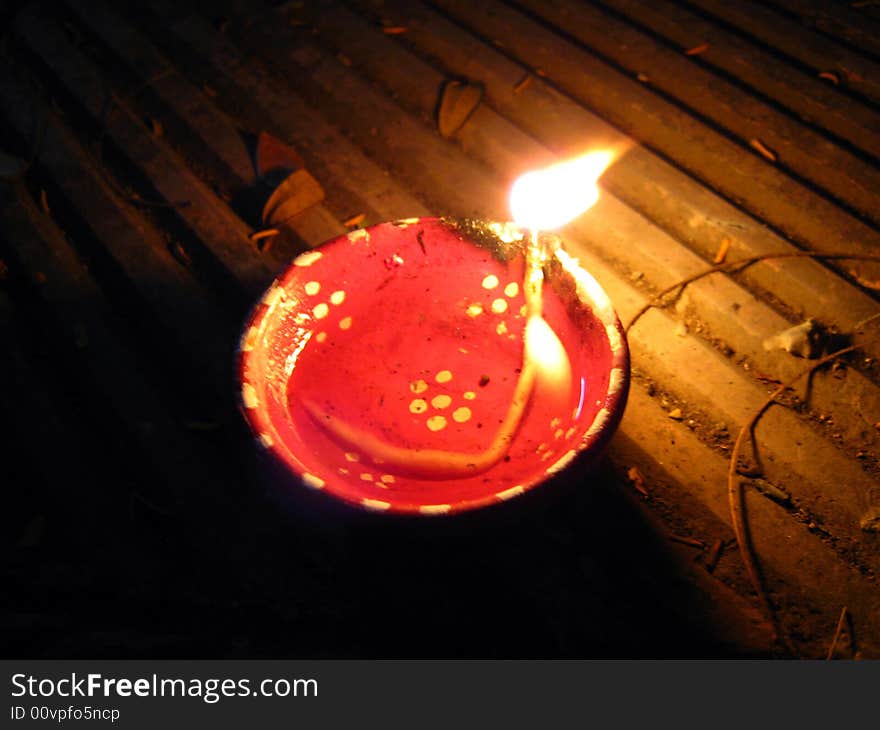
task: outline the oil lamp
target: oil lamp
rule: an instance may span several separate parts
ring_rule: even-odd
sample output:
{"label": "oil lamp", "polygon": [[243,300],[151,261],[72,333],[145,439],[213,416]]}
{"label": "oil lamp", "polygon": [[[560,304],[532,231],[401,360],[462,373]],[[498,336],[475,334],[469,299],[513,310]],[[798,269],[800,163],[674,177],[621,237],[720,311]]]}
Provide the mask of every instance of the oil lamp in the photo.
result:
{"label": "oil lamp", "polygon": [[604,447],[623,413],[630,370],[625,338],[611,303],[595,280],[550,232],[590,208],[598,198],[597,180],[614,156],[599,151],[523,176],[514,184],[510,198],[514,223],[426,218],[383,223],[334,239],[298,257],[276,280],[253,310],[240,341],[239,364],[242,410],[259,443],[292,479],[285,489],[310,489],[359,510],[428,515],[451,514],[506,501],[535,487],[566,468],[579,455],[595,457]]}

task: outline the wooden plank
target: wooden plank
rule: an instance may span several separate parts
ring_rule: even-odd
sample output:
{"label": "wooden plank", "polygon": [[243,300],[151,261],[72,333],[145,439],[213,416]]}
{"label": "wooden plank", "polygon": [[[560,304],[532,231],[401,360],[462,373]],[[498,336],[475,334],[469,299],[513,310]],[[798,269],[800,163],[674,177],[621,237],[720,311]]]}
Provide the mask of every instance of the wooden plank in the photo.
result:
{"label": "wooden plank", "polygon": [[815,0],[771,0],[770,4],[797,18],[805,25],[837,38],[863,52],[867,55],[880,56],[880,23],[850,3],[837,3],[830,9],[828,3]]}
{"label": "wooden plank", "polygon": [[25,140],[32,133],[34,120],[45,120],[45,130],[41,138],[37,162],[44,167],[75,208],[89,213],[81,222],[100,242],[114,263],[110,275],[124,277],[123,287],[133,290],[135,298],[146,302],[167,332],[176,334],[178,344],[186,348],[187,362],[196,362],[208,381],[225,391],[228,387],[226,364],[232,356],[234,335],[219,322],[216,305],[211,304],[205,290],[200,287],[173,256],[161,235],[120,200],[111,190],[76,141],[72,133],[60,124],[42,103],[5,66],[0,69],[0,98],[9,122]]}
{"label": "wooden plank", "polygon": [[142,82],[150,86],[162,100],[180,116],[196,134],[210,141],[212,150],[235,175],[241,185],[253,185],[256,180],[255,170],[244,140],[233,119],[223,114],[212,105],[202,90],[187,81],[152,45],[140,32],[123,21],[116,10],[104,2],[91,2],[86,5],[76,2],[65,3],[80,22],[104,42]]}
{"label": "wooden plank", "polygon": [[[102,39],[144,83],[149,83],[164,103],[184,120],[218,158],[224,161],[239,179],[239,185],[233,187],[252,186],[257,182],[254,166],[240,131],[230,117],[220,111],[207,97],[204,91],[185,79],[155,48],[140,32],[125,22],[114,9],[102,2],[90,3],[87,7],[80,3],[67,3],[82,22]],[[315,209],[311,207],[288,223],[308,245],[315,245],[346,231],[326,208]],[[274,264],[284,263],[276,258]]]}
{"label": "wooden plank", "polygon": [[[435,135],[423,122],[405,114],[392,100],[379,94],[364,81],[350,73],[344,63],[306,41],[292,49],[284,29],[265,24],[245,31],[258,30],[259,37],[248,33],[246,48],[278,71],[292,89],[302,95],[306,102],[346,120],[348,134],[355,137],[362,148],[372,158],[385,160],[398,181],[419,192],[419,198],[429,203],[435,199],[434,191],[454,182],[455,205],[444,210],[466,218],[489,214],[497,218],[505,216],[507,207],[506,194],[485,182],[493,176],[488,170],[476,177],[462,161],[454,144]],[[185,37],[196,31],[190,27],[199,21],[193,17],[167,21],[171,29]]]}
{"label": "wooden plank", "polygon": [[[854,616],[858,627],[865,630],[866,656],[880,656],[880,594],[875,581],[841,559],[820,536],[811,532],[805,524],[794,522],[783,508],[752,492],[747,499],[748,520],[756,554],[771,595],[785,598],[777,602],[783,630],[797,644],[798,613],[812,603],[836,607],[822,611],[825,623],[832,631],[840,605],[856,605]],[[621,436],[616,439],[612,456],[624,466],[637,466],[645,475],[650,491],[648,506],[661,511],[665,505],[673,505],[677,514],[686,516],[692,509],[691,501],[708,508],[720,521],[729,526],[729,511],[725,488],[727,466],[725,459],[710,451],[687,429],[665,417],[657,402],[635,390],[621,426]],[[827,646],[809,641],[800,647],[800,656],[822,656]],[[655,444],[654,453],[647,459],[643,449],[646,443]],[[697,463],[702,467],[697,471],[692,468]],[[780,525],[787,525],[780,534]]]}
{"label": "wooden plank", "polygon": [[351,142],[334,123],[322,116],[314,106],[258,64],[246,62],[244,56],[212,27],[181,8],[164,7],[164,18],[140,14],[137,21],[155,30],[154,36],[182,70],[197,77],[217,90],[216,103],[225,104],[249,123],[252,129],[267,129],[280,139],[289,140],[306,160],[307,166],[327,190],[327,207],[342,219],[364,211],[369,223],[428,214],[426,206],[406,191],[390,176],[384,165],[366,156],[362,150]]}
{"label": "wooden plank", "polygon": [[[478,79],[485,84],[487,97],[492,107],[498,110],[554,151],[568,157],[595,147],[616,147],[628,142],[622,134],[535,75],[524,89],[516,91],[527,70],[458,28],[436,12],[423,6],[401,2],[362,2],[362,12],[381,11],[408,29],[406,43],[442,64],[450,73]],[[785,239],[727,202],[643,147],[632,148],[602,178],[602,187],[711,261],[723,240],[730,241],[729,259],[797,250]],[[744,275],[744,280],[771,291],[797,316],[814,317],[849,331],[877,311],[877,302],[815,262],[791,260],[754,266]]]}
{"label": "wooden plank", "polygon": [[[736,352],[738,363],[743,357],[763,375],[789,381],[804,365],[781,350],[769,352],[761,345],[765,339],[791,326],[789,322],[738,284],[720,275],[712,279],[692,284],[679,309],[700,320],[696,325],[713,338],[719,338]],[[659,290],[705,269],[707,263],[607,193],[596,208],[585,216],[584,223],[569,229],[576,239],[611,262],[622,262],[630,272],[637,272]],[[326,7],[312,19],[324,40],[335,48],[344,48],[354,63],[415,112],[424,112],[431,99],[418,93],[420,88],[429,87],[436,81],[438,72],[370,25],[343,9]],[[880,389],[857,371],[849,372],[845,380],[818,376],[809,402],[822,413],[834,413],[835,421],[860,448],[880,447],[880,434],[865,430],[863,417],[849,404],[860,403],[867,412],[880,412]],[[465,128],[481,131],[458,135],[464,150],[512,177],[518,162],[511,168],[508,159],[553,158],[549,150],[515,133],[508,133],[498,124],[483,129],[483,118],[472,118]],[[491,151],[496,147],[505,148],[506,154],[496,158]],[[482,139],[491,135],[495,145],[482,145]],[[493,109],[484,109],[484,117],[497,116]]]}
{"label": "wooden plank", "polygon": [[[757,434],[768,475],[792,494],[793,498],[809,512],[816,511],[854,558],[876,570],[879,564],[870,539],[859,528],[859,520],[870,507],[877,491],[877,480],[864,472],[854,459],[848,459],[790,410],[775,408],[765,415]],[[647,315],[645,321],[630,331],[629,342],[637,368],[685,404],[683,417],[705,425],[723,423],[730,433],[736,433],[766,397],[767,392],[707,345],[693,337],[682,337],[675,333],[675,323],[665,314],[656,311]],[[576,249],[579,259],[600,281],[625,319],[642,296],[633,290],[630,283],[612,272],[587,249]],[[836,501],[843,483],[850,478],[855,488],[850,492],[848,508]],[[644,450],[663,464],[663,456],[655,453],[653,444],[645,441]]]}
{"label": "wooden plank", "polygon": [[[876,580],[858,571],[862,557],[849,551],[850,537],[832,544],[841,529],[837,521],[850,519],[843,508],[818,506],[835,517],[823,538],[809,532],[799,516],[761,500],[755,506],[750,499],[749,513],[757,538],[762,567],[766,569],[771,590],[781,597],[784,626],[798,637],[798,616],[820,611],[824,623],[832,624],[836,617],[831,605],[849,600],[859,631],[860,646],[867,656],[880,656],[877,627]],[[690,432],[685,424],[669,420],[660,398],[649,399],[645,384],[638,384],[634,389],[628,420],[611,451],[621,464],[637,464],[663,482],[653,505],[661,509],[664,501],[687,514],[712,512],[712,527],[725,525],[726,507],[723,486],[725,459]],[[601,277],[625,315],[644,301],[644,292],[639,292],[615,261],[587,252],[584,262]],[[502,142],[516,138],[518,130],[496,115],[486,114],[474,118],[474,124],[457,143],[469,145],[472,158],[481,133],[499,149]],[[542,591],[540,570],[546,567],[539,560],[530,564],[519,594],[552,614],[555,602],[552,591]],[[639,221],[637,216],[605,207],[601,212],[609,217],[605,225],[623,221],[629,224],[624,233],[650,232],[656,242],[667,245],[658,230],[647,221]],[[650,366],[652,372],[663,374],[664,382],[676,380],[664,374],[663,368],[680,372],[683,358],[696,352],[690,343],[680,347],[677,334],[670,344],[673,362]],[[653,338],[651,331],[671,328],[673,320],[665,315],[654,315],[645,322],[650,331],[635,338],[647,342],[651,351],[665,353],[665,340]],[[499,168],[516,161],[518,146],[502,154],[498,152],[484,152],[486,159],[496,159]],[[662,252],[651,257],[652,280],[661,280],[665,258]],[[479,175],[482,168],[462,155],[457,163],[466,174]],[[733,371],[732,364],[714,356],[712,376]],[[442,188],[432,192],[440,210],[445,210],[445,200],[455,197]],[[521,567],[516,561],[506,563],[511,581],[520,580]],[[814,485],[798,485],[798,500],[808,500]],[[732,581],[743,596],[749,594],[739,571]],[[573,529],[589,528],[589,521],[581,515],[569,525]],[[816,643],[799,642],[803,654],[816,655]],[[375,553],[362,558],[367,577],[372,563]],[[585,232],[574,233],[580,246],[588,242]],[[564,611],[576,611],[580,605],[566,600]],[[578,571],[559,574],[566,585]],[[554,557],[566,557],[570,549],[555,551]],[[681,257],[671,257],[676,264],[686,263]],[[786,474],[783,481],[797,481],[796,477]],[[356,126],[358,141],[365,128]],[[338,109],[328,104],[326,108],[334,115]],[[738,383],[749,378],[739,372]],[[760,309],[751,312],[761,321]],[[719,294],[706,293],[711,301]],[[506,185],[498,185],[500,192],[506,192]],[[694,464],[706,464],[705,472]],[[706,396],[698,394],[697,401],[702,402]],[[851,463],[841,474],[847,476]],[[548,588],[558,588],[558,580]],[[641,448],[648,444],[648,454]],[[814,445],[811,439],[804,448]]]}
{"label": "wooden plank", "polygon": [[[524,0],[522,5],[553,26],[560,34],[565,33],[584,44],[592,51],[634,76],[645,74],[649,79],[647,87],[662,91],[666,98],[673,99],[689,113],[736,137],[745,150],[756,140],[773,154],[776,167],[817,187],[824,196],[837,200],[876,223],[880,220],[880,171],[859,155],[843,149],[827,138],[733,84],[694,63],[691,58],[666,47],[606,11],[587,4],[573,5],[557,0]],[[754,181],[761,189],[755,195],[786,195],[786,186],[767,175]],[[735,165],[743,150],[726,150],[712,144],[716,159],[709,164]],[[704,164],[693,170],[702,175]],[[669,114],[669,123],[678,117]],[[740,188],[729,188],[737,195]],[[706,148],[713,143],[707,137]]]}
{"label": "wooden plank", "polygon": [[[857,562],[876,571],[880,566],[880,556],[876,555],[872,540],[861,530],[860,521],[872,507],[880,506],[877,479],[863,469],[856,459],[847,456],[791,410],[782,407],[770,409],[763,417],[756,433],[766,478],[789,492],[799,508],[821,520],[840,541],[839,545]],[[681,399],[684,420],[690,418],[689,408],[709,414],[710,422],[725,423],[730,433],[736,433],[766,399],[768,392],[734,370],[703,343],[692,337],[678,337],[668,319],[648,315],[642,325],[630,331],[629,340],[639,369],[651,375],[662,388],[670,390]]]}
{"label": "wooden plank", "polygon": [[[594,268],[593,262],[588,265],[593,270],[598,271],[602,274],[607,274],[607,276],[601,276],[602,280],[606,285],[609,280],[610,273],[608,273],[607,268],[603,268],[602,266],[597,264],[598,265]],[[615,301],[622,301],[627,298],[623,295],[619,296],[615,296]],[[306,68],[310,71],[314,70],[314,65],[305,65],[302,67]],[[314,60],[314,56],[311,56],[312,60]],[[620,294],[620,291],[617,291],[617,294]],[[664,414],[663,418],[666,418]],[[668,417],[666,420],[668,421]]]}
{"label": "wooden plank", "polygon": [[[434,121],[441,90],[450,77],[424,61],[379,30],[378,26],[364,21],[348,10],[333,3],[323,3],[313,17],[314,28],[320,32],[322,42],[340,54],[344,54],[357,64],[359,70],[378,82],[403,106],[414,115]],[[495,169],[509,182],[527,171],[548,165],[555,159],[551,152],[485,103],[481,103],[453,137],[468,153]],[[263,23],[271,22],[271,13]],[[510,213],[504,210],[504,218]]]}
{"label": "wooden plank", "polygon": [[734,3],[723,0],[687,0],[687,4],[725,22],[751,37],[799,62],[815,73],[834,72],[840,75],[843,87],[876,103],[880,102],[880,64],[827,37],[789,23],[771,8],[750,0]]}
{"label": "wooden plank", "polygon": [[51,18],[39,14],[32,6],[18,15],[15,30],[50,67],[60,83],[79,101],[95,123],[104,127],[108,136],[131,162],[148,176],[152,184],[167,202],[176,204],[174,210],[251,295],[263,291],[271,280],[274,272],[261,258],[248,238],[249,230],[210,189],[188,170],[184,162],[150,133],[139,119],[117,98],[113,114],[105,114],[106,90],[99,71],[74,48]]}
{"label": "wooden plank", "polygon": [[[726,378],[728,382],[742,382],[742,387],[747,390],[754,387],[747,377],[740,375],[737,377],[736,371],[731,372],[730,366],[722,365],[718,365],[718,382]],[[708,411],[715,413],[721,417],[724,415],[719,412],[719,408],[725,408],[728,404],[721,406],[712,402],[713,398],[708,396],[705,392],[700,394],[695,391],[688,394],[703,404]],[[858,521],[858,517],[851,516],[840,516],[840,524],[846,524],[846,528],[851,540],[855,541],[859,536],[858,529],[853,527]],[[286,48],[295,50],[296,46],[292,39],[288,38],[279,37],[276,43],[279,47],[283,45]],[[269,42],[264,40],[261,36],[256,35],[259,29],[255,26],[251,29],[260,40],[260,42],[253,45],[265,48],[270,46]],[[687,355],[682,355],[681,359],[676,361],[683,366],[688,362],[694,362],[693,353]],[[680,343],[676,343],[673,338],[673,342],[667,342],[667,346],[678,351],[684,351]],[[857,467],[854,470],[850,468],[853,478],[859,480],[859,484],[863,479]],[[760,390],[754,389],[754,403],[758,403],[762,397]],[[643,344],[646,350],[651,350],[653,346],[648,338]],[[704,351],[704,353],[708,359],[707,362],[713,362],[714,355]],[[596,209],[596,217],[603,218],[601,211],[601,203]],[[309,52],[314,56],[320,53],[320,49],[310,49]],[[726,418],[730,418],[732,423],[736,422],[736,418],[731,417],[731,412],[728,412]],[[338,16],[333,22],[328,24],[338,27]],[[369,100],[362,95],[358,97],[363,103]],[[780,442],[777,446],[782,449],[788,444]],[[672,332],[673,326],[669,325],[666,330]],[[790,433],[790,429],[788,428],[780,433]],[[802,477],[809,478],[809,473],[807,474],[801,474]],[[831,452],[826,451],[825,454],[830,458]],[[741,398],[739,402],[749,402],[748,399],[743,400]],[[848,463],[844,460],[839,462],[843,468],[842,463]],[[655,333],[657,328],[651,328]],[[364,94],[368,93],[364,88]],[[663,372],[664,376],[669,372]],[[664,378],[664,382],[670,379]],[[475,170],[472,174],[477,174]],[[809,438],[805,434],[804,438]],[[577,252],[581,253],[580,248]],[[312,66],[313,71],[314,74],[314,66]],[[739,417],[743,417],[741,413]],[[675,385],[670,387],[676,387]]]}
{"label": "wooden plank", "polygon": [[[841,518],[834,523],[841,528],[839,529],[845,530],[852,540],[857,531],[853,529],[854,520],[851,515]],[[603,282],[607,283],[612,274],[608,271],[607,266],[601,265],[591,266],[591,271],[600,272],[600,277]],[[278,48],[283,45],[287,49],[295,48],[294,43],[288,38],[282,38],[280,32],[277,43]],[[621,289],[626,289],[626,285],[620,284],[618,288],[614,291],[618,296],[615,301],[619,298],[625,298],[631,293],[627,290],[626,294],[621,293]],[[268,48],[270,44],[262,40],[262,37],[256,36],[260,38],[261,42],[254,41],[254,47]],[[724,373],[724,377],[732,377],[729,367],[722,365],[719,371]],[[311,59],[319,58],[321,53],[320,49],[310,49]],[[744,381],[744,388],[754,387],[747,379],[740,376],[740,380]],[[308,66],[309,70],[314,74],[319,61],[315,61],[314,63]],[[651,342],[647,341],[643,343],[640,341],[647,348],[652,347]],[[713,407],[711,402],[707,401],[705,405],[710,409]],[[671,346],[680,350],[677,343],[673,342]],[[687,358],[692,356],[692,352],[689,355],[679,362],[687,361]],[[255,34],[263,28],[252,29]],[[755,397],[760,397],[759,391],[755,390]],[[656,330],[656,327],[651,327],[652,332]],[[711,359],[712,355],[706,354]],[[706,401],[706,400],[704,396],[701,400]],[[362,101],[364,97],[359,97]],[[671,331],[672,327],[667,327]],[[847,525],[843,525],[844,521]]]}
{"label": "wooden plank", "polygon": [[26,195],[19,193],[14,204],[4,209],[2,219],[17,258],[59,321],[68,340],[92,375],[94,400],[112,411],[127,428],[128,436],[139,445],[142,453],[129,455],[131,464],[148,462],[164,479],[151,483],[151,496],[163,502],[176,502],[176,507],[187,501],[192,508],[197,500],[211,494],[213,499],[222,499],[230,494],[229,488],[219,488],[229,478],[228,469],[222,465],[221,453],[183,427],[180,421],[184,414],[173,416],[162,402],[162,395],[142,378],[143,364],[138,354],[121,345],[118,330],[122,325],[112,307],[60,231],[48,217],[39,213]]}
{"label": "wooden plank", "polygon": [[807,73],[754,43],[726,29],[721,25],[668,0],[658,0],[649,4],[632,0],[601,0],[603,5],[613,9],[653,32],[658,33],[685,53],[706,44],[706,50],[691,57],[695,62],[733,77],[773,103],[781,105],[806,122],[833,134],[836,140],[865,152],[877,159],[880,155],[880,120],[876,111],[842,92],[834,82],[835,77],[821,78],[815,73]]}
{"label": "wooden plank", "polygon": [[[556,33],[521,13],[493,1],[478,6],[455,0],[438,0],[437,5],[473,30],[504,44],[506,52],[535,68],[543,69],[555,83],[651,148],[670,158],[710,187],[806,247],[840,252],[873,252],[880,243],[880,232],[845,212],[809,188],[789,178],[754,152],[744,153],[743,148],[652,92],[642,84],[610,66],[591,53],[567,43],[565,53],[557,51],[562,40]],[[880,265],[850,264],[845,269],[868,280],[880,279]]]}

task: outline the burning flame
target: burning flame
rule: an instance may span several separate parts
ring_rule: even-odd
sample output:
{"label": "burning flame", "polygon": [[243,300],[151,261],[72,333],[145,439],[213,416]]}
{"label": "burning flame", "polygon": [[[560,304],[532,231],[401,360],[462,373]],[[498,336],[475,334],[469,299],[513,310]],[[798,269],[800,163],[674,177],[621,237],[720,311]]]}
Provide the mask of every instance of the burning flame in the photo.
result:
{"label": "burning flame", "polygon": [[572,380],[572,370],[569,358],[564,346],[552,328],[541,315],[533,315],[528,320],[524,335],[525,357],[536,365],[538,378],[537,382],[543,398],[546,402],[564,404],[570,391]]}
{"label": "burning flame", "polygon": [[616,158],[615,152],[602,150],[590,153],[540,170],[528,172],[516,180],[511,191],[509,203],[515,223],[534,231],[555,229],[565,224],[590,208],[597,202],[599,194],[597,180]]}
{"label": "burning flame", "polygon": [[571,365],[563,344],[541,314],[540,289],[543,278],[543,264],[546,252],[539,242],[539,231],[561,227],[597,203],[599,195],[597,181],[617,156],[614,152],[603,149],[543,169],[526,173],[515,181],[510,194],[510,207],[516,224],[531,230],[526,287],[534,291],[530,304],[530,315],[524,335],[525,359],[536,366],[537,382],[545,397],[563,402],[571,384]]}

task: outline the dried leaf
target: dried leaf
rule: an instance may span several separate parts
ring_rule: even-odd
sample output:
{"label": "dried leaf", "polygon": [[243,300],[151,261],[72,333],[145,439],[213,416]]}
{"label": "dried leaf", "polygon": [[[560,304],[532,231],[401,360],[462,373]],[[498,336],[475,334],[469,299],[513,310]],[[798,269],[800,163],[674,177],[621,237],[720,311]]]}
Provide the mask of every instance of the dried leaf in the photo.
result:
{"label": "dried leaf", "polygon": [[751,147],[760,153],[764,157],[770,161],[774,162],[778,159],[776,153],[769,148],[759,139],[751,139],[749,143]]}
{"label": "dried leaf", "polygon": [[627,471],[627,477],[635,490],[644,496],[649,496],[644,476],[637,467],[630,467]]}
{"label": "dried leaf", "polygon": [[448,138],[455,134],[467,121],[480,104],[483,94],[483,86],[479,84],[452,80],[444,84],[441,91],[441,97],[438,114],[438,129],[442,136]]}
{"label": "dried leaf", "polygon": [[716,264],[720,264],[724,262],[728,253],[730,246],[730,240],[727,238],[723,238],[720,244],[713,261]]}
{"label": "dried leaf", "polygon": [[249,238],[256,246],[259,251],[264,252],[268,251],[271,247],[276,236],[280,235],[280,230],[276,228],[271,228],[252,233]]}
{"label": "dried leaf", "polygon": [[51,215],[51,210],[48,203],[47,195],[45,189],[41,189],[40,194],[40,202],[41,208],[46,215]]}
{"label": "dried leaf", "polygon": [[829,72],[825,71],[818,74],[819,78],[827,80],[834,84],[836,86],[840,85],[840,80],[836,73]]}
{"label": "dried leaf", "polygon": [[288,176],[275,190],[265,205],[263,212],[263,220],[266,225],[274,226],[282,223],[324,200],[325,194],[323,189],[316,179],[305,169],[299,169]]}
{"label": "dried leaf", "polygon": [[343,221],[343,225],[346,227],[351,228],[360,226],[366,218],[366,213],[359,213]]}
{"label": "dried leaf", "polygon": [[855,272],[851,272],[854,277],[859,284],[864,287],[876,290],[880,290],[880,280],[868,279],[861,276]]}
{"label": "dried leaf", "polygon": [[249,237],[252,242],[257,242],[268,237],[272,237],[279,234],[279,230],[275,228],[269,228],[271,229],[266,229],[252,233]]}
{"label": "dried leaf", "polygon": [[255,154],[255,166],[258,177],[265,177],[275,174],[282,173],[286,175],[294,171],[306,167],[303,159],[295,149],[267,132],[263,131],[258,136]]}
{"label": "dried leaf", "polygon": [[520,93],[532,83],[533,77],[530,73],[526,73],[514,86],[513,89],[514,93]]}
{"label": "dried leaf", "polygon": [[192,266],[192,260],[189,253],[179,242],[175,241],[170,247],[170,250],[175,259],[180,263],[187,267]]}
{"label": "dried leaf", "polygon": [[407,32],[408,28],[404,26],[387,26],[383,28],[383,33],[387,35],[399,35]]}
{"label": "dried leaf", "polygon": [[699,55],[703,53],[709,49],[710,45],[707,43],[703,43],[696,46],[685,51],[685,55],[692,56]]}

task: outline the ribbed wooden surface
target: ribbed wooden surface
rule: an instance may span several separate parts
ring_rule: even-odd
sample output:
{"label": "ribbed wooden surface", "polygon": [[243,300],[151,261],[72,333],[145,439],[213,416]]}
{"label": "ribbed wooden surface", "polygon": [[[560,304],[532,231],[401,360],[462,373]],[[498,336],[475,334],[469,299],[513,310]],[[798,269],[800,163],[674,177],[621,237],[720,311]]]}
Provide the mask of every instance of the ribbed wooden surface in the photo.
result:
{"label": "ribbed wooden surface", "polygon": [[[287,523],[262,499],[250,467],[250,444],[235,408],[232,362],[238,329],[253,301],[294,254],[347,230],[343,222],[363,213],[365,224],[426,214],[506,219],[509,186],[520,173],[589,149],[627,144],[630,150],[602,177],[600,203],[563,231],[567,246],[606,288],[625,323],[658,292],[709,267],[722,246],[728,261],[771,253],[880,254],[880,9],[868,3],[593,0],[295,2],[272,6],[243,1],[217,3],[200,15],[172,2],[127,5],[69,1],[9,11],[0,75],[0,147],[27,168],[4,171],[0,324],[7,347],[0,404],[15,432],[3,456],[10,646],[23,655],[138,655],[313,656],[825,656],[843,606],[851,624],[838,655],[880,657],[880,454],[879,263],[865,260],[778,258],[693,282],[671,306],[650,311],[629,331],[635,377],[626,415],[602,468],[561,504],[515,527],[408,539],[354,529],[330,535]],[[810,317],[823,325],[831,347],[855,342],[864,348],[801,383],[763,416],[756,431],[763,473],[742,477],[751,542],[783,637],[777,644],[736,550],[727,498],[727,469],[734,437],[778,383],[790,380],[811,363],[763,342]],[[265,196],[252,165],[253,141],[263,131],[293,145],[327,193],[324,202],[295,218],[292,234],[262,251],[252,240]],[[483,84],[482,104],[450,140],[437,133],[436,114],[442,86],[454,78]]]}

